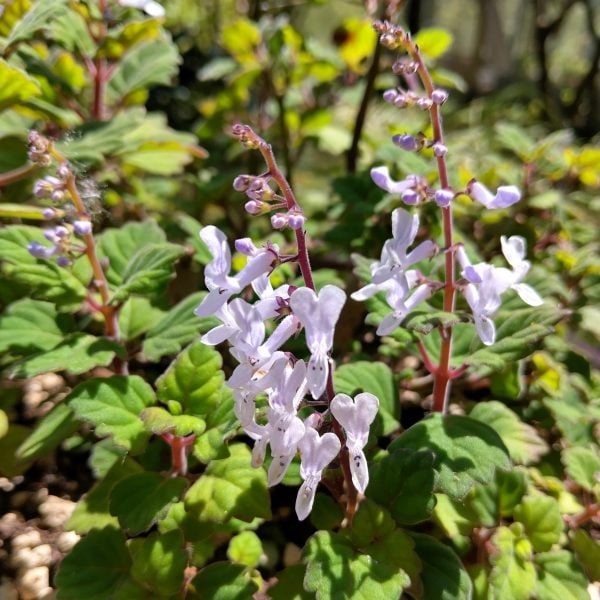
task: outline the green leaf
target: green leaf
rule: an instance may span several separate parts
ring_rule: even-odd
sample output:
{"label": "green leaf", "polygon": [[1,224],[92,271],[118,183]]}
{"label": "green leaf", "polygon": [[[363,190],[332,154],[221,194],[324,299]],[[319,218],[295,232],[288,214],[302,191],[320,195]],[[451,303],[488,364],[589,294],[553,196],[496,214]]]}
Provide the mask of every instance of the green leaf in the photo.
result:
{"label": "green leaf", "polygon": [[538,579],[536,589],[536,597],[540,600],[589,600],[589,595],[587,589],[588,582],[586,578],[574,557],[570,552],[563,550],[539,554],[534,558],[538,572]]}
{"label": "green leaf", "polygon": [[177,73],[180,57],[176,46],[169,40],[163,39],[137,45],[120,60],[107,86],[107,98],[110,103],[115,103],[133,92],[161,84],[168,85]]}
{"label": "green leaf", "polygon": [[416,533],[410,533],[415,545],[415,549],[422,562],[421,580],[423,587],[423,595],[419,597],[423,600],[470,600],[472,593],[472,582],[459,559],[450,548],[430,536]]}
{"label": "green leaf", "polygon": [[486,483],[492,480],[496,469],[510,469],[510,462],[506,448],[495,431],[477,420],[462,416],[433,414],[408,429],[389,445],[389,452],[402,448],[433,451],[435,455],[434,469],[439,473],[436,489],[458,499],[464,497],[475,482]]}
{"label": "green leaf", "polygon": [[119,330],[121,335],[121,339],[128,341],[135,339],[145,333],[155,325],[164,316],[164,312],[152,305],[150,301],[146,298],[133,296],[127,299],[119,311]]}
{"label": "green leaf", "polygon": [[119,481],[133,474],[141,472],[141,467],[131,458],[127,457],[116,461],[108,471],[103,479],[95,484],[78,502],[73,513],[67,522],[66,529],[75,531],[80,534],[84,534],[95,528],[100,528],[109,526],[118,527],[118,519],[109,513],[109,504],[111,491]]}
{"label": "green leaf", "polygon": [[334,386],[337,392],[343,393],[353,396],[358,392],[368,392],[374,394],[379,400],[379,412],[375,421],[375,427],[379,429],[382,435],[387,435],[399,428],[400,407],[397,387],[395,383],[393,374],[388,366],[380,362],[357,361],[337,368],[334,374]]}
{"label": "green leaf", "polygon": [[53,20],[66,11],[66,0],[37,0],[32,6],[30,10],[15,24],[6,40],[6,49],[17,42],[31,39],[37,31],[44,28],[50,24]]}
{"label": "green leaf", "polygon": [[561,457],[567,473],[570,478],[586,490],[590,491],[600,483],[600,458],[596,452],[591,448],[579,447],[571,447],[562,451]]}
{"label": "green leaf", "polygon": [[571,541],[571,545],[580,563],[591,581],[600,581],[600,543],[592,538],[588,532],[580,528],[574,530],[570,533]]}
{"label": "green leaf", "polygon": [[31,465],[31,462],[19,460],[16,455],[17,450],[30,434],[30,428],[22,425],[11,423],[13,424],[9,424],[8,430],[0,439],[0,473],[8,478],[12,478],[26,472]]}
{"label": "green leaf", "polygon": [[253,531],[243,531],[232,538],[229,544],[227,552],[227,557],[233,562],[249,567],[254,568],[258,566],[263,555],[263,550],[260,538]]}
{"label": "green leaf", "polygon": [[490,555],[490,561],[493,566],[489,579],[490,597],[496,600],[528,600],[532,597],[536,582],[536,573],[532,562],[532,552],[531,545],[523,534],[522,529],[517,523],[510,528],[502,526],[497,529],[490,541],[496,550]]}
{"label": "green leaf", "polygon": [[82,333],[75,333],[66,337],[62,343],[48,351],[35,354],[20,361],[10,370],[10,376],[15,378],[32,377],[42,373],[62,371],[66,371],[74,375],[85,373],[98,366],[108,366],[116,356],[124,357],[122,346],[106,338],[100,338]]}
{"label": "green leaf", "polygon": [[156,362],[163,356],[172,355],[180,351],[183,346],[193,341],[201,335],[219,324],[218,320],[214,317],[202,318],[196,316],[193,311],[199,305],[206,294],[205,292],[198,292],[187,297],[174,307],[148,331],[143,343],[142,350],[148,360]]}
{"label": "green leaf", "polygon": [[77,430],[78,424],[74,417],[73,412],[67,404],[63,402],[58,404],[47,414],[39,420],[33,431],[19,447],[17,451],[17,456],[19,460],[24,461],[34,460],[40,457],[47,457],[65,439]]}
{"label": "green leaf", "polygon": [[349,539],[337,533],[325,531],[319,531],[308,540],[304,551],[307,568],[304,583],[305,589],[316,593],[317,600],[324,600],[332,598],[351,598],[355,600],[397,600],[410,583],[410,579],[406,572],[398,567],[393,553],[375,558],[369,554],[369,549],[364,553],[356,549]]}
{"label": "green leaf", "polygon": [[409,315],[402,323],[402,327],[410,331],[415,331],[427,335],[433,330],[442,327],[448,327],[453,326],[459,323],[466,323],[471,322],[472,318],[466,313],[455,313],[440,311],[412,311]]}
{"label": "green leaf", "polygon": [[470,417],[486,424],[496,431],[507,448],[512,460],[518,464],[529,465],[538,462],[542,455],[546,454],[549,449],[548,445],[538,434],[536,429],[520,420],[517,414],[501,403],[496,401],[479,402],[470,413]]}
{"label": "green leaf", "polygon": [[165,242],[165,235],[161,228],[153,221],[148,220],[140,223],[129,223],[118,229],[106,229],[97,239],[97,247],[99,256],[108,260],[109,266],[106,276],[110,284],[114,286],[120,285],[124,279],[124,274],[131,258],[142,248],[151,244],[160,244]]}
{"label": "green leaf", "polygon": [[496,123],[494,128],[496,133],[495,140],[509,150],[513,151],[518,157],[524,161],[530,161],[535,150],[535,142],[521,127],[508,123]]}
{"label": "green leaf", "polygon": [[129,548],[133,563],[131,570],[131,576],[146,588],[159,595],[168,596],[177,594],[182,587],[187,563],[187,553],[184,547],[183,534],[179,531],[175,530],[164,534],[154,532],[144,539],[136,539],[131,542]]}
{"label": "green leaf", "polygon": [[222,358],[220,354],[211,347],[198,342],[191,345],[178,355],[166,371],[157,381],[157,390],[159,399],[165,403],[172,399],[180,403],[186,413],[196,415],[207,415],[218,406],[221,399],[224,378],[224,374],[221,370]]}
{"label": "green leaf", "polygon": [[9,423],[8,418],[5,411],[4,410],[0,410],[0,438],[2,438],[7,434],[9,427]]}
{"label": "green leaf", "polygon": [[392,452],[374,464],[371,470],[370,481],[367,491],[367,496],[382,506],[387,507],[396,521],[402,524],[414,524],[427,519],[435,505],[435,499],[433,493],[435,474],[433,466],[435,456],[431,451],[419,452],[399,449]]}
{"label": "green leaf", "polygon": [[60,310],[78,309],[87,293],[85,285],[67,268],[62,268],[50,260],[35,259],[27,250],[28,244],[33,241],[48,245],[40,228],[21,225],[14,225],[0,230],[0,256],[3,263],[3,272],[12,280],[33,290],[33,296],[39,296],[41,299],[57,303]]}
{"label": "green leaf", "polygon": [[73,327],[72,319],[65,315],[59,315],[53,304],[26,298],[11,304],[0,318],[0,352],[8,351],[13,354],[29,354],[41,350],[50,350],[59,344],[67,332]]}
{"label": "green leaf", "polygon": [[94,54],[96,49],[96,45],[90,34],[84,18],[80,13],[73,10],[69,10],[58,17],[55,17],[50,24],[52,39],[60,40],[61,46],[71,51],[79,51],[81,54],[90,56]]}
{"label": "green leaf", "polygon": [[554,498],[540,494],[525,496],[519,505],[514,509],[514,519],[523,524],[526,533],[534,548],[538,552],[546,551],[559,541],[563,528],[563,521],[560,512],[558,503]]}
{"label": "green leaf", "polygon": [[130,294],[147,295],[158,295],[163,291],[166,285],[174,276],[174,263],[184,252],[184,248],[175,244],[164,243],[147,245],[137,251],[127,264],[123,273],[123,280],[114,293],[111,301],[124,301]]}
{"label": "green leaf", "polygon": [[205,472],[192,486],[185,495],[185,506],[201,520],[217,522],[224,522],[233,517],[249,522],[256,517],[271,519],[270,500],[267,488],[266,473],[262,468],[256,469],[251,466],[251,452],[245,445],[235,444],[229,447],[231,455],[227,458],[210,462]]}
{"label": "green leaf", "polygon": [[236,565],[225,562],[218,562],[210,565],[201,570],[192,581],[192,591],[185,596],[190,600],[249,600],[257,590],[256,583],[246,575],[246,568],[241,565]]}
{"label": "green leaf", "polygon": [[203,226],[201,223],[192,217],[184,213],[176,214],[176,222],[189,236],[186,240],[187,243],[192,245],[195,251],[194,258],[200,264],[205,265],[212,261],[213,257],[206,245],[199,236],[199,233]]}
{"label": "green leaf", "polygon": [[305,566],[302,564],[297,564],[286,568],[276,574],[277,582],[275,585],[269,588],[269,595],[272,600],[314,600],[314,594],[306,591],[303,584],[305,572]]}
{"label": "green leaf", "polygon": [[152,433],[158,435],[165,433],[169,433],[181,437],[191,434],[201,435],[207,427],[205,421],[197,417],[190,415],[173,415],[166,410],[160,407],[150,407],[145,409],[141,412],[140,416],[145,425],[147,430]]}
{"label": "green leaf", "polygon": [[422,55],[427,59],[435,59],[443,55],[451,46],[453,42],[453,35],[444,29],[434,28],[424,28],[419,30],[413,40],[418,46]]}
{"label": "green leaf", "polygon": [[[371,500],[367,498],[359,504],[360,505],[353,519],[352,526],[348,536],[354,545],[358,547],[364,547],[369,545],[372,541],[382,537],[387,533],[396,527],[389,512]],[[324,497],[329,498],[323,494],[319,494]]]}
{"label": "green leaf", "polygon": [[128,531],[133,535],[137,535],[147,530],[159,519],[166,514],[170,504],[178,501],[183,491],[187,486],[187,481],[182,478],[165,478],[161,474],[153,472],[144,472],[134,474],[118,482],[112,490],[109,508],[112,515],[117,517],[121,528]]}
{"label": "green leaf", "polygon": [[55,580],[58,590],[57,600],[80,600],[84,597],[88,600],[107,600],[127,578],[131,564],[131,560],[125,544],[125,537],[123,533],[111,527],[102,529],[91,531],[86,537],[79,541],[70,553],[62,560]]}
{"label": "green leaf", "polygon": [[22,70],[10,65],[4,60],[0,58],[0,111],[1,111],[15,104],[19,104],[28,99],[41,93],[39,85],[35,80],[31,78]]}
{"label": "green leaf", "polygon": [[134,453],[138,453],[145,447],[149,434],[145,431],[143,423],[139,416],[143,409],[155,403],[154,391],[140,376],[132,376],[115,376],[103,379],[92,379],[77,386],[71,393],[68,398],[69,405],[75,410],[77,417],[91,423],[95,426],[95,432],[99,437],[112,436],[116,445],[122,446]]}

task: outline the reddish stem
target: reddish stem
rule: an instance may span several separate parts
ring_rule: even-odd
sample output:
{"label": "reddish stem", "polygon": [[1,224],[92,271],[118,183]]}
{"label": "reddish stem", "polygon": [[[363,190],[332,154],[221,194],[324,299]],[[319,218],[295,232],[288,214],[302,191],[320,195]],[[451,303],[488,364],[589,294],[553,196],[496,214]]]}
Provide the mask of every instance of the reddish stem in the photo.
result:
{"label": "reddish stem", "polygon": [[176,436],[170,433],[163,433],[161,436],[164,441],[170,446],[171,452],[171,474],[174,476],[186,476],[188,468],[187,453],[189,447],[193,445],[196,439],[196,435],[192,434],[187,436]]}
{"label": "reddish stem", "polygon": [[578,514],[573,516],[569,515],[565,515],[564,518],[565,522],[569,527],[573,529],[577,528],[591,520],[595,520],[600,518],[600,503],[593,503],[586,507],[584,511]]}
{"label": "reddish stem", "polygon": [[38,167],[35,163],[30,163],[10,171],[0,174],[0,188],[26,178],[32,174]]}
{"label": "reddish stem", "polygon": [[422,340],[417,341],[417,347],[423,361],[425,367],[430,374],[435,374],[437,370],[437,366],[433,362]]}

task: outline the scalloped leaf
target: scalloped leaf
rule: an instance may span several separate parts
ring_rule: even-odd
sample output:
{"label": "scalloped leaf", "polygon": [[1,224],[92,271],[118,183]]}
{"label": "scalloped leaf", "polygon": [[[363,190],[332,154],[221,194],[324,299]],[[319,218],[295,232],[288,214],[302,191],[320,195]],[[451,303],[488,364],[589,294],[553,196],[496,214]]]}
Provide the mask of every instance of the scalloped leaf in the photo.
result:
{"label": "scalloped leaf", "polygon": [[367,491],[367,496],[382,506],[386,507],[398,523],[405,524],[412,524],[420,522],[428,518],[435,505],[435,498],[433,492],[435,473],[433,466],[435,456],[432,451],[416,452],[411,450],[397,449],[376,462],[371,468],[370,481]]}
{"label": "scalloped leaf", "polygon": [[124,534],[111,526],[100,530],[92,530],[86,537],[79,541],[70,553],[62,560],[55,579],[58,590],[57,600],[79,600],[83,598],[90,600],[107,600],[128,577],[128,573],[131,566],[131,559],[126,547]]}
{"label": "scalloped leaf", "polygon": [[201,335],[219,324],[219,320],[213,317],[201,318],[196,316],[193,311],[201,303],[207,292],[198,292],[187,297],[175,306],[148,330],[142,346],[142,351],[148,360],[157,361],[164,356],[173,355],[180,351],[183,347],[196,339]]}
{"label": "scalloped leaf", "polygon": [[163,402],[174,401],[179,402],[186,413],[196,415],[208,415],[218,406],[221,399],[224,380],[224,374],[221,369],[222,363],[222,357],[215,349],[200,342],[196,342],[179,354],[166,371],[157,381],[157,391],[159,399]]}
{"label": "scalloped leaf", "polygon": [[197,417],[190,415],[173,415],[161,407],[150,407],[145,409],[141,412],[140,416],[145,425],[147,430],[152,433],[158,435],[165,433],[170,433],[180,437],[186,436],[190,434],[200,435],[205,431],[206,427],[205,421]]}
{"label": "scalloped leaf", "polygon": [[248,522],[257,517],[266,519],[271,518],[270,502],[265,469],[254,469],[251,465],[251,453],[247,446],[240,444],[235,444],[229,447],[230,457],[211,461],[203,474],[187,492],[184,499],[186,508],[200,520],[221,523],[236,518]]}
{"label": "scalloped leaf", "polygon": [[540,600],[589,600],[590,596],[587,590],[588,582],[573,554],[565,550],[537,554],[535,558],[535,563],[538,570],[538,579],[536,589],[536,597]]}
{"label": "scalloped leaf", "polygon": [[133,535],[137,535],[149,529],[154,523],[165,515],[169,507],[173,502],[177,502],[187,485],[187,480],[183,478],[165,478],[161,474],[153,472],[144,472],[134,474],[119,481],[111,491],[109,508],[110,513],[118,518],[121,528],[128,531]]}
{"label": "scalloped leaf", "polygon": [[92,423],[95,428],[95,432],[99,437],[112,436],[116,445],[122,446],[133,453],[139,453],[145,446],[150,434],[146,431],[139,415],[143,409],[155,403],[155,394],[151,387],[139,376],[131,375],[89,380],[75,387],[68,397],[69,404],[75,411],[78,418]]}
{"label": "scalloped leaf", "polygon": [[201,569],[191,583],[191,590],[186,597],[190,600],[249,600],[257,590],[256,582],[246,575],[246,568],[242,565],[236,565],[226,562],[218,562]]}
{"label": "scalloped leaf", "polygon": [[438,472],[438,479],[436,483],[436,489],[458,499],[463,498],[476,482],[485,483],[492,481],[497,468],[508,469],[511,465],[507,450],[498,434],[491,428],[477,420],[462,416],[433,414],[409,428],[390,444],[389,452],[402,448],[432,451],[435,455],[434,469]]}
{"label": "scalloped leaf", "polygon": [[66,0],[37,0],[25,14],[13,26],[6,40],[6,48],[20,41],[25,41],[31,39],[35,33],[44,28],[66,10]]}
{"label": "scalloped leaf", "polygon": [[559,541],[563,528],[563,521],[560,512],[558,502],[554,498],[540,494],[524,496],[520,504],[514,509],[514,519],[522,524],[529,540],[536,551],[541,552],[550,550],[553,545]]}
{"label": "scalloped leaf", "polygon": [[596,485],[600,484],[600,458],[597,453],[592,448],[580,447],[571,447],[562,451],[561,458],[569,477],[583,488],[591,492]]}
{"label": "scalloped leaf", "polygon": [[40,87],[37,81],[29,76],[22,70],[9,64],[0,57],[0,111],[1,111],[13,105],[21,103],[41,93]]}

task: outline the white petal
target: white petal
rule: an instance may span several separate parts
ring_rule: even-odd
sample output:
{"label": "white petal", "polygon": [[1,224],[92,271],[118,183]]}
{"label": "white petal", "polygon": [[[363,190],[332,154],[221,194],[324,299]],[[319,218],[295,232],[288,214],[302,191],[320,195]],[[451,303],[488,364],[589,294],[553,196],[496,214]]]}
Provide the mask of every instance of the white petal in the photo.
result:
{"label": "white petal", "polygon": [[518,294],[523,301],[527,304],[534,307],[542,305],[544,302],[543,298],[530,286],[526,284],[522,283],[518,283],[511,286]]}
{"label": "white petal", "polygon": [[384,290],[384,288],[374,284],[368,284],[351,294],[351,298],[356,301],[363,301],[371,297],[377,293]]}
{"label": "white petal", "polygon": [[204,344],[213,346],[218,344],[226,340],[233,335],[238,332],[238,328],[225,325],[221,325],[212,329],[205,334],[201,338],[201,342]]}
{"label": "white petal", "polygon": [[247,363],[244,363],[237,366],[234,370],[232,374],[227,382],[228,387],[235,389],[235,388],[239,388],[247,384],[251,379],[254,372],[254,367]]}
{"label": "white petal", "polygon": [[303,483],[299,489],[295,505],[295,510],[299,521],[305,520],[311,512],[314,502],[314,500],[318,483],[311,479],[303,482]]}
{"label": "white petal", "polygon": [[350,467],[353,485],[360,494],[364,493],[369,481],[369,473],[366,458],[362,450],[354,449],[349,452]]}
{"label": "white petal", "polygon": [[465,250],[463,245],[461,245],[456,248],[455,254],[458,261],[462,268],[465,269],[472,264],[471,263]]}
{"label": "white petal", "polygon": [[521,198],[521,193],[517,186],[512,185],[508,186],[500,186],[492,202],[488,206],[488,208],[495,209],[499,209],[506,208],[518,202]]}
{"label": "white petal", "polygon": [[281,321],[271,335],[263,345],[265,352],[271,354],[278,350],[299,328],[297,319],[292,315],[288,315]]}
{"label": "white petal", "polygon": [[407,211],[401,208],[397,208],[392,213],[392,231],[395,242],[401,247],[405,249],[414,242],[419,226],[419,218],[417,214],[413,216]]}
{"label": "white petal", "polygon": [[326,386],[328,374],[329,362],[327,355],[323,354],[312,354],[308,364],[306,377],[309,389],[314,399],[317,399],[324,393]]}
{"label": "white petal", "polygon": [[205,277],[206,281],[215,280],[215,286],[221,285],[221,279],[229,274],[231,267],[231,256],[227,241],[225,234],[216,227],[211,225],[202,228],[199,235],[202,240],[207,246],[214,259],[205,267]]}
{"label": "white petal", "polygon": [[268,251],[264,251],[248,259],[246,266],[233,278],[239,283],[240,290],[244,288],[258,278],[264,275],[270,271],[272,265],[276,258],[275,253]]}
{"label": "white petal", "polygon": [[380,167],[372,168],[370,172],[371,177],[375,184],[389,193],[398,194],[411,187],[413,182],[405,180],[400,181],[396,181],[391,178],[388,168],[384,166]]}
{"label": "white petal", "polygon": [[251,463],[254,468],[260,467],[264,462],[268,440],[268,436],[264,436],[257,440],[253,446]]}
{"label": "white petal", "polygon": [[511,236],[508,240],[505,236],[501,236],[501,243],[502,251],[507,261],[513,268],[517,268],[522,263],[525,258],[526,252],[526,240],[520,236]]}
{"label": "white petal", "polygon": [[386,316],[382,321],[376,330],[376,334],[380,336],[390,335],[400,324],[404,317],[404,315],[393,311]]}
{"label": "white petal", "polygon": [[406,260],[403,266],[405,268],[414,264],[420,261],[431,257],[435,253],[436,245],[432,240],[426,240],[420,244],[415,248],[407,255]]}
{"label": "white petal", "polygon": [[492,320],[485,316],[481,315],[475,315],[475,321],[476,329],[481,340],[485,345],[491,345],[495,342],[496,332],[495,326]]}
{"label": "white petal", "polygon": [[232,293],[230,290],[222,289],[212,289],[205,297],[199,306],[194,311],[195,316],[206,317],[214,315],[227,301],[231,297]]}
{"label": "white petal", "polygon": [[273,456],[268,472],[268,486],[271,487],[280,483],[284,476],[295,454],[295,449],[292,453],[275,456]]}
{"label": "white petal", "polygon": [[493,194],[489,191],[487,187],[482,184],[478,182],[473,182],[470,187],[469,191],[471,198],[478,202],[487,207],[493,202],[494,198]]}
{"label": "white petal", "polygon": [[363,423],[369,425],[374,421],[379,409],[379,399],[374,395],[367,392],[359,393],[355,398],[355,402],[357,407],[357,412],[359,420]]}

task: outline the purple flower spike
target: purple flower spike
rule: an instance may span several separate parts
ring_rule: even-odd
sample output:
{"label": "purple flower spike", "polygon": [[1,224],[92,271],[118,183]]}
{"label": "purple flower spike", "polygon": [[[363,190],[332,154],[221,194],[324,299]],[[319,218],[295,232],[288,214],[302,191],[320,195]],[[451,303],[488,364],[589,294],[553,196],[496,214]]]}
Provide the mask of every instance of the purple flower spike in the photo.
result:
{"label": "purple flower spike", "polygon": [[399,134],[392,137],[392,142],[403,149],[407,151],[414,151],[418,150],[420,145],[415,137],[408,134]]}
{"label": "purple flower spike", "polygon": [[435,192],[434,199],[437,204],[442,208],[447,208],[451,203],[454,197],[454,193],[450,190],[446,189],[440,189]]}
{"label": "purple flower spike", "polygon": [[86,235],[92,233],[92,225],[90,221],[86,220],[77,220],[73,222],[73,226],[75,231],[78,235]]}
{"label": "purple flower spike", "polygon": [[419,196],[415,190],[409,188],[402,192],[401,196],[404,203],[409,205],[413,205],[418,204]]}

